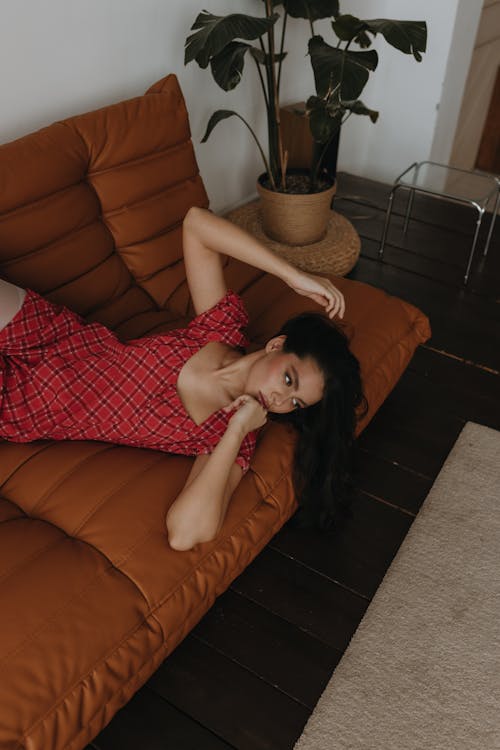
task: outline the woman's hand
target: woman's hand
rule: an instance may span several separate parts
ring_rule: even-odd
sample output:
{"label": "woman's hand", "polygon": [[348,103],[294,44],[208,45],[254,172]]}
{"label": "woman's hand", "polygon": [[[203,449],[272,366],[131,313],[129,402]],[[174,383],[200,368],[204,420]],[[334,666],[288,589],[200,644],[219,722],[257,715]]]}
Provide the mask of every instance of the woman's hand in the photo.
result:
{"label": "woman's hand", "polygon": [[229,424],[235,428],[239,428],[244,436],[250,432],[262,426],[266,423],[267,412],[259,402],[249,394],[242,394],[223,409],[227,412],[237,409],[229,420]]}
{"label": "woman's hand", "polygon": [[298,269],[292,280],[287,282],[292,289],[298,294],[308,297],[320,305],[325,308],[325,312],[332,318],[338,314],[340,318],[343,318],[345,310],[345,302],[342,294],[332,283],[329,279],[307,273]]}

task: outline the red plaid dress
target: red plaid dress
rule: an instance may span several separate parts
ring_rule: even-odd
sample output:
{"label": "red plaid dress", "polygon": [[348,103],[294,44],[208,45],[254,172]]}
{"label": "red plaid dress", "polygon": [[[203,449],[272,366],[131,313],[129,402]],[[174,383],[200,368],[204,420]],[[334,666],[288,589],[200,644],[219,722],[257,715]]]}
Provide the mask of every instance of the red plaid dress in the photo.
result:
{"label": "red plaid dress", "polygon": [[[0,333],[0,437],[17,443],[48,438],[60,440],[99,440],[186,455],[206,454],[212,451],[224,433],[231,414],[219,409],[199,426],[188,415],[177,392],[176,385],[179,372],[186,361],[209,341],[220,341],[235,347],[247,346],[249,342],[242,330],[249,320],[241,298],[231,290],[213,307],[194,318],[186,328],[124,342],[102,324],[85,322],[80,316],[64,307],[51,303],[32,290],[28,290],[23,306],[14,318]],[[250,432],[243,441],[236,461],[246,472],[255,447],[256,432]]]}

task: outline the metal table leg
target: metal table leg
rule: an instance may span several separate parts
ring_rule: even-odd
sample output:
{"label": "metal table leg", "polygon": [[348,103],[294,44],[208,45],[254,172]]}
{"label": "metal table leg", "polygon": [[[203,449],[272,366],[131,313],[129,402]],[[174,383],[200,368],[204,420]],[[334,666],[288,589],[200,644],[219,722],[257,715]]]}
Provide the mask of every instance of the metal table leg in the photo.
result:
{"label": "metal table leg", "polygon": [[497,195],[489,230],[488,235],[483,253],[483,256],[486,256],[488,251],[493,232],[493,230],[500,203],[500,184],[499,189]]}
{"label": "metal table leg", "polygon": [[405,219],[403,229],[403,233],[405,234],[407,233],[408,225],[411,214],[412,209],[415,190],[410,188]]}
{"label": "metal table leg", "polygon": [[393,201],[395,192],[399,185],[395,185],[391,191],[389,198],[388,207],[387,207],[383,233],[379,250],[378,256],[380,260],[383,258],[383,254],[385,245],[388,228],[392,211]]}
{"label": "metal table leg", "polygon": [[476,224],[476,228],[473,240],[472,246],[469,257],[466,272],[464,278],[464,285],[466,285],[468,281],[468,277],[473,257],[475,250],[484,212],[484,208],[481,208],[477,203],[471,203],[478,211],[478,218]]}

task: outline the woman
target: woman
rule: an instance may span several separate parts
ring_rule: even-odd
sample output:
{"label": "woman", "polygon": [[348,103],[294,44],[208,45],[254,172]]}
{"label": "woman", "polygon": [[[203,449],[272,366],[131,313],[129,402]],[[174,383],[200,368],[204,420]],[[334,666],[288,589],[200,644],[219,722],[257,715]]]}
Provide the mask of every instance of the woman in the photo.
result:
{"label": "woman", "polygon": [[[238,227],[202,208],[189,209],[183,224],[183,244],[187,279],[196,316],[187,328],[121,343],[110,330],[97,323],[86,324],[78,315],[33,293],[0,281],[0,353],[3,364],[0,370],[0,437],[21,442],[42,438],[101,440],[197,456],[184,487],[169,510],[166,520],[170,546],[179,550],[189,549],[199,542],[213,539],[221,528],[231,496],[248,466],[255,444],[256,431],[266,422],[267,412],[282,416],[296,411],[313,412],[324,398],[332,407],[331,389],[344,389],[340,381],[331,379],[331,343],[325,333],[334,333],[341,346],[333,347],[334,370],[341,366],[340,360],[348,361],[349,385],[342,419],[332,427],[321,417],[322,427],[335,433],[334,457],[346,462],[342,451],[352,443],[354,409],[360,398],[359,364],[347,348],[347,340],[324,315],[299,316],[307,345],[308,329],[316,329],[314,358],[299,340],[298,354],[286,346],[294,325],[290,325],[267,343],[264,349],[244,355],[240,348],[248,343],[241,331],[248,319],[240,297],[226,288],[220,255],[228,255],[277,276],[297,292],[322,305],[330,318],[344,315],[344,297],[329,280],[298,271]],[[326,483],[314,502],[338,481],[329,468],[323,478]],[[311,428],[306,417],[299,426],[309,443]],[[298,461],[297,482],[306,468]],[[324,434],[318,447],[330,442]]]}

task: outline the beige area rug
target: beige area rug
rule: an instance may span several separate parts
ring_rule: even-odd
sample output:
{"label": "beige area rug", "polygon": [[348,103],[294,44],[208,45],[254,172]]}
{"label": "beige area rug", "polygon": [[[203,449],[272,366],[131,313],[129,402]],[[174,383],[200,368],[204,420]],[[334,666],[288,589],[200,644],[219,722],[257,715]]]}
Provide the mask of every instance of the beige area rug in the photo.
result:
{"label": "beige area rug", "polygon": [[500,432],[468,421],[444,464],[408,534],[293,750],[500,750]]}

